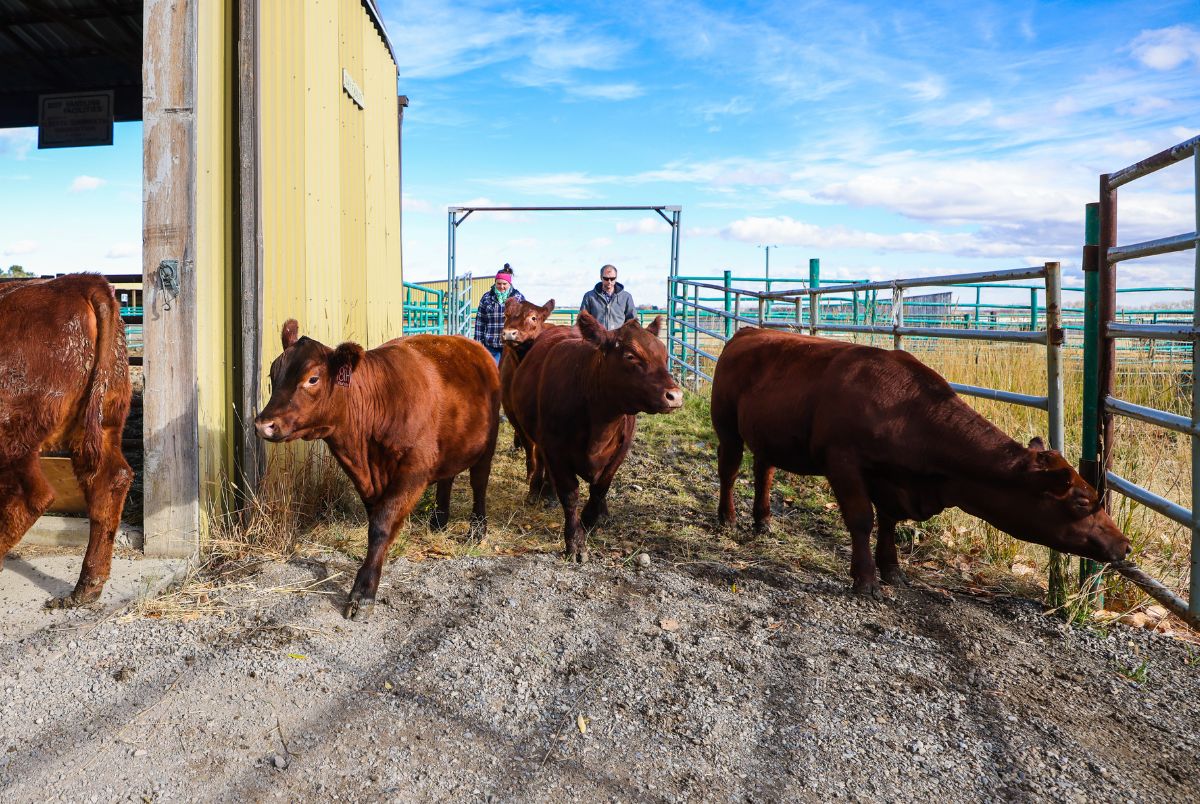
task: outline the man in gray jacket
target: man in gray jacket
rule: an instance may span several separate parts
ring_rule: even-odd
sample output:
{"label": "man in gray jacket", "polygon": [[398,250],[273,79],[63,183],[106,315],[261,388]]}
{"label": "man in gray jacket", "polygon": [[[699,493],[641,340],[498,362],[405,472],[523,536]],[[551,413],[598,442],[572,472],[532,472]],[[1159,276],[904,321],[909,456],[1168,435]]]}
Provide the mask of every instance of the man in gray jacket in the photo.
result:
{"label": "man in gray jacket", "polygon": [[617,270],[612,264],[605,264],[600,271],[601,281],[591,290],[585,294],[580,304],[580,310],[590,312],[606,330],[620,327],[625,321],[636,317],[636,308],[632,297],[617,280]]}

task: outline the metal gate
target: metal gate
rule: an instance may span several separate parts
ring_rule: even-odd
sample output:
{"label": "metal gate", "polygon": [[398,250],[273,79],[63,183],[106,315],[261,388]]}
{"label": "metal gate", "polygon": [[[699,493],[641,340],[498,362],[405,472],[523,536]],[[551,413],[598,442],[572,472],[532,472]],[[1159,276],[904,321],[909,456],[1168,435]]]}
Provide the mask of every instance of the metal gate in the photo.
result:
{"label": "metal gate", "polygon": [[[1115,491],[1191,529],[1189,604],[1173,596],[1154,595],[1173,612],[1200,628],[1200,484],[1200,399],[1194,383],[1200,364],[1195,346],[1200,333],[1200,249],[1197,244],[1200,227],[1200,135],[1118,171],[1100,176],[1099,214],[1089,213],[1088,237],[1085,249],[1085,276],[1094,291],[1091,305],[1085,299],[1085,307],[1093,311],[1092,350],[1088,355],[1085,339],[1085,361],[1094,379],[1084,390],[1085,419],[1083,468],[1091,477],[1085,477],[1103,491]],[[1191,510],[1159,496],[1111,471],[1114,436],[1114,416],[1120,415],[1191,435]],[[1116,313],[1117,263],[1190,249],[1195,250],[1193,314],[1192,324],[1151,324],[1118,322]],[[1116,340],[1128,338],[1192,343],[1191,418],[1119,400],[1112,395],[1116,368]],[[1188,158],[1193,158],[1195,227],[1192,232],[1129,245],[1117,245],[1117,188]]]}

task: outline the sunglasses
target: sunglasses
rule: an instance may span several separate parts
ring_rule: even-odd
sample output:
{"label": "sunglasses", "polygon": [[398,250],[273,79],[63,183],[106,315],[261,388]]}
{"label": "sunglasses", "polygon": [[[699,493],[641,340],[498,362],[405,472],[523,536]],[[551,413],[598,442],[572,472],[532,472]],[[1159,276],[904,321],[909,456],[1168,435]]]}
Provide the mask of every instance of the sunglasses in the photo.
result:
{"label": "sunglasses", "polygon": [[601,277],[601,280],[605,282],[615,282],[617,278],[615,277]]}

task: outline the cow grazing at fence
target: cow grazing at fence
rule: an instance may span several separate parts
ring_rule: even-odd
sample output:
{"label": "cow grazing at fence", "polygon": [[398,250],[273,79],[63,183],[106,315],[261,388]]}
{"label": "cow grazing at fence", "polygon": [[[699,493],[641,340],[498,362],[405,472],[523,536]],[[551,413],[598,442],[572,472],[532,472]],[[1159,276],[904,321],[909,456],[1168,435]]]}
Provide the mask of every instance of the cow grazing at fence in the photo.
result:
{"label": "cow grazing at fence", "polygon": [[[902,520],[924,520],[949,507],[958,507],[1015,537],[1104,562],[1121,560],[1129,553],[1129,542],[1102,508],[1099,497],[1059,453],[1046,450],[1039,438],[1024,448],[968,406],[937,373],[907,353],[794,334],[747,328],[736,333],[721,354],[714,371],[711,416],[718,439],[719,523],[734,523],[733,485],[746,445],[754,455],[754,529],[764,531],[770,520],[770,489],[775,468],[828,478],[852,540],[852,576],[856,592],[880,597],[876,568],[886,584],[905,584],[895,548],[895,525]],[[877,515],[878,531],[874,560],[870,553],[870,534]]]}
{"label": "cow grazing at fence", "polygon": [[51,279],[0,284],[0,408],[0,562],[55,499],[38,461],[40,452],[68,451],[74,472],[87,501],[91,532],[76,589],[65,597],[46,602],[51,607],[77,606],[97,600],[110,574],[114,540],[133,474],[121,451],[122,433],[132,397],[124,324],[111,285],[100,275],[78,274]]}
{"label": "cow grazing at fence", "polygon": [[283,351],[271,367],[272,398],[255,420],[257,435],[271,442],[323,439],[358,491],[369,517],[368,550],[345,606],[345,617],[364,621],[370,616],[388,548],[428,485],[436,482],[436,501],[429,525],[438,530],[447,524],[452,483],[458,473],[469,470],[473,495],[472,530],[479,535],[486,533],[486,493],[499,423],[499,379],[494,361],[483,345],[460,336],[417,335],[393,340],[369,351],[354,343],[344,343],[334,349],[299,334],[296,320],[288,320],[282,328]]}
{"label": "cow grazing at fence", "polygon": [[[674,411],[683,404],[683,392],[667,370],[667,352],[659,337],[661,316],[644,328],[634,319],[608,332],[589,314],[581,311],[576,322],[580,335],[574,337],[567,328],[541,334],[518,368],[513,381],[514,412],[523,432],[529,435],[548,472],[564,512],[565,555],[569,560],[586,561],[586,529],[608,514],[606,496],[615,474],[632,446],[638,412],[661,413]],[[588,500],[581,517],[577,509],[579,477],[590,484]]]}

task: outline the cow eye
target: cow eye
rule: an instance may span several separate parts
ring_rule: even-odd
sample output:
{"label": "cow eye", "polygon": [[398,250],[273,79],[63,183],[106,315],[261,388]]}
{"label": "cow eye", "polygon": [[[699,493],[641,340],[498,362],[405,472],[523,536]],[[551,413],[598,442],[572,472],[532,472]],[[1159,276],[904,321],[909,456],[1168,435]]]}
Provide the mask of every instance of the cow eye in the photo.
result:
{"label": "cow eye", "polygon": [[319,375],[313,374],[308,380],[308,385],[316,385],[319,380]]}

